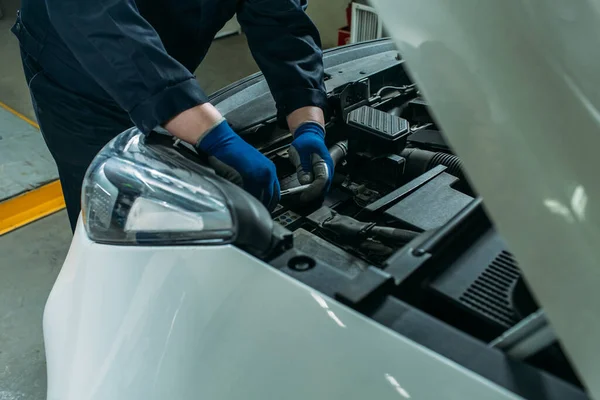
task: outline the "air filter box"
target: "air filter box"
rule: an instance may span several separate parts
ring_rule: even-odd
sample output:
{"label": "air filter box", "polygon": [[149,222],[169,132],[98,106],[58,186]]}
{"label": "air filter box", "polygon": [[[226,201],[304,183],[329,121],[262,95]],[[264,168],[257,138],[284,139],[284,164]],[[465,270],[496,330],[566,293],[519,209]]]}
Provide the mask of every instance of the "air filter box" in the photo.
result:
{"label": "air filter box", "polygon": [[398,154],[405,148],[407,139],[410,132],[408,121],[404,119],[374,108],[369,106],[363,106],[350,112],[347,117],[347,124],[349,128],[349,150],[353,153],[366,153],[372,156],[376,156],[390,154]]}

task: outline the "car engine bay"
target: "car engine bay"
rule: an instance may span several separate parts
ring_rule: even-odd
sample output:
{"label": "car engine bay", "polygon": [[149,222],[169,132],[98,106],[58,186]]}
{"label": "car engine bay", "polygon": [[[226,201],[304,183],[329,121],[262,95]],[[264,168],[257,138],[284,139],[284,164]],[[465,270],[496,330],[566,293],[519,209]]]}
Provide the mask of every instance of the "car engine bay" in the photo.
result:
{"label": "car engine bay", "polygon": [[[257,74],[215,93],[210,99],[240,135],[275,163],[283,194],[289,192],[271,214],[279,237],[268,253],[254,253],[242,244],[234,243],[294,279],[340,302],[384,326],[525,398],[538,399],[587,399],[581,384],[521,274],[518,262],[486,213],[484,201],[470,184],[459,157],[455,155],[429,110],[427,100],[412,81],[391,41],[379,41],[357,47],[338,50],[325,55],[326,79],[330,109],[328,117],[326,142],[336,165],[332,186],[324,198],[311,204],[303,203],[295,192],[300,185],[287,153],[293,136],[275,115],[273,103],[262,75]],[[172,139],[150,135],[148,146],[173,147]],[[244,238],[272,229],[250,223],[245,228]],[[198,155],[176,144],[180,154],[197,161]]]}
{"label": "car engine bay", "polygon": [[[431,349],[528,398],[538,398],[540,385],[553,389],[545,398],[585,398],[580,383],[556,340],[514,359],[501,343],[506,333],[542,315],[522,276],[516,259],[486,213],[483,202],[469,183],[459,158],[455,155],[429,111],[426,101],[403,67],[398,63],[337,88],[328,95],[332,111],[326,138],[336,169],[331,189],[322,201],[306,204],[299,201],[299,195],[284,196],[272,215],[274,220],[293,233],[293,245],[268,260],[273,267]],[[272,120],[252,132],[246,132],[244,138],[259,149],[275,163],[283,192],[299,186],[296,174],[287,158],[291,135]],[[516,380],[510,371],[515,368],[526,378]]]}

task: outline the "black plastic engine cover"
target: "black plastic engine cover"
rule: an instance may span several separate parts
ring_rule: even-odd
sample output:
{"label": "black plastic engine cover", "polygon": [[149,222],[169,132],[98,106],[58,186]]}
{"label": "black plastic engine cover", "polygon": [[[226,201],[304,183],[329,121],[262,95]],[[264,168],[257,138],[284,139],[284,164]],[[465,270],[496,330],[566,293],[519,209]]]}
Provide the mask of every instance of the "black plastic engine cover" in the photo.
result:
{"label": "black plastic engine cover", "polygon": [[443,172],[432,179],[397,203],[392,206],[385,211],[385,215],[392,218],[400,221],[408,227],[424,231],[432,229],[438,228],[446,223],[461,210],[471,202],[474,198],[452,188],[459,180],[456,176]]}

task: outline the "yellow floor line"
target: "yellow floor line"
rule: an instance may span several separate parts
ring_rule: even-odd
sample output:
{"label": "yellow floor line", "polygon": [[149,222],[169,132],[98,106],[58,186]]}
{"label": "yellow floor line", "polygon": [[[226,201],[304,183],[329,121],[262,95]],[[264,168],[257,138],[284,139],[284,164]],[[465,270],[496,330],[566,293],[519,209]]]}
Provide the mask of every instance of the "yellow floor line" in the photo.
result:
{"label": "yellow floor line", "polygon": [[65,206],[61,186],[59,181],[54,181],[45,185],[0,203],[0,236],[25,225],[63,209]]}
{"label": "yellow floor line", "polygon": [[[0,236],[5,234],[25,225],[63,209],[65,206],[60,182],[57,180],[30,191],[4,201],[0,201]],[[8,106],[4,103],[0,102],[0,108],[2,108],[38,129],[39,125],[34,121]]]}
{"label": "yellow floor line", "polygon": [[11,113],[21,119],[38,129],[40,129],[39,125],[34,121],[8,106],[4,103],[0,102],[0,107]]}

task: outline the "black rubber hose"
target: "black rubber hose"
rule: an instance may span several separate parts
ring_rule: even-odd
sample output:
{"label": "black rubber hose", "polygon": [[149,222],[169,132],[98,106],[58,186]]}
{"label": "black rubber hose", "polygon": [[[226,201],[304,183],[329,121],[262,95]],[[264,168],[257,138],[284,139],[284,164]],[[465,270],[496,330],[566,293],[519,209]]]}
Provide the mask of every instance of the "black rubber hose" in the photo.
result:
{"label": "black rubber hose", "polygon": [[462,166],[462,161],[457,156],[450,154],[440,152],[436,152],[430,162],[428,166],[428,171],[438,165],[443,165],[447,167],[446,173],[447,172],[455,176],[460,178],[464,178]]}
{"label": "black rubber hose", "polygon": [[462,165],[462,161],[455,155],[413,148],[408,148],[402,151],[401,156],[406,159],[406,174],[410,177],[416,177],[433,168],[439,165],[447,167],[446,173],[447,172],[463,180],[464,180],[464,175]]}
{"label": "black rubber hose", "polygon": [[340,160],[341,160],[346,157],[346,156],[348,152],[348,141],[340,141],[342,142],[335,143],[329,150],[330,155],[332,158],[334,166],[336,166]]}

